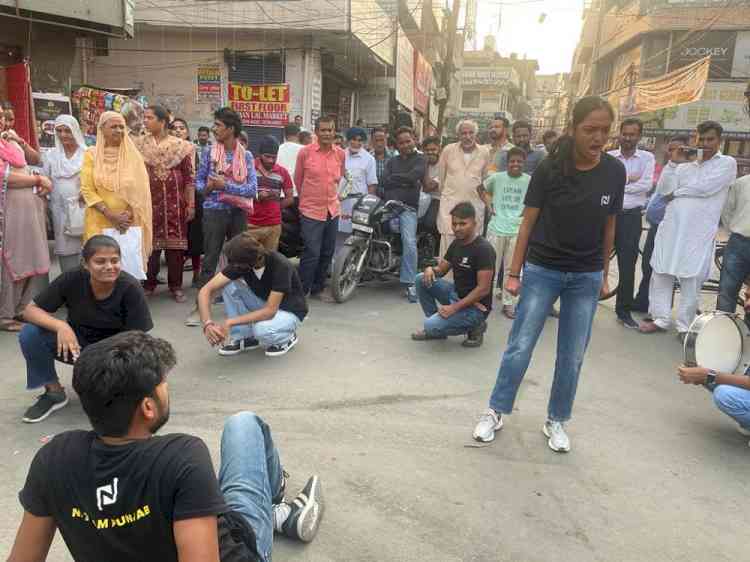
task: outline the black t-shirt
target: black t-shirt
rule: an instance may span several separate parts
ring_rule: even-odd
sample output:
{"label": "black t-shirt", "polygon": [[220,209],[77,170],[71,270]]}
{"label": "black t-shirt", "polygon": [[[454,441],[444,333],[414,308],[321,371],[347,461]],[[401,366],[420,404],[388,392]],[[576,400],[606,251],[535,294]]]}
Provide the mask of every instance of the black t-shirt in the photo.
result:
{"label": "black t-shirt", "polygon": [[604,230],[608,217],[616,214],[622,209],[626,176],[624,165],[617,159],[605,153],[596,167],[587,171],[575,171],[573,177],[565,178],[553,168],[551,160],[546,158],[533,174],[524,202],[526,206],[541,209],[539,217],[532,231],[527,259],[531,263],[554,270],[574,272],[593,272],[603,269],[603,248]]}
{"label": "black t-shirt", "polygon": [[300,320],[304,320],[308,312],[308,308],[301,282],[297,270],[287,258],[278,252],[271,252],[265,258],[265,269],[259,279],[254,271],[247,272],[246,270],[237,268],[231,264],[222,271],[223,275],[233,281],[242,278],[253,292],[257,296],[263,300],[267,300],[272,290],[284,294],[279,309],[295,314]]}
{"label": "black t-shirt", "polygon": [[[26,511],[36,516],[53,518],[73,558],[78,562],[133,562],[169,562],[178,560],[173,531],[173,523],[180,520],[224,514],[227,509],[215,475],[207,447],[200,438],[183,434],[171,434],[114,446],[103,443],[94,432],[77,430],[61,433],[39,450],[32,462],[25,485],[19,494],[20,502]],[[221,528],[227,524],[221,516],[218,526],[222,554],[233,546],[231,536]],[[245,558],[233,558],[239,560],[255,560],[247,548]],[[231,522],[238,518],[230,512]]]}
{"label": "black t-shirt", "polygon": [[110,295],[102,300],[96,300],[92,291],[89,272],[81,268],[61,274],[41,293],[34,298],[34,303],[47,312],[53,313],[63,306],[67,308],[68,316],[67,320],[76,333],[82,346],[92,344],[124,331],[134,330],[147,331],[153,329],[153,324],[142,287],[136,279],[126,272],[121,272]]}
{"label": "black t-shirt", "polygon": [[[471,243],[464,245],[460,240],[454,240],[449,247],[444,257],[451,265],[453,273],[456,291],[459,298],[463,298],[471,292],[478,284],[477,273],[482,270],[492,270],[494,282],[496,254],[491,244],[481,236],[477,236]],[[479,301],[490,311],[492,307],[492,291]]]}

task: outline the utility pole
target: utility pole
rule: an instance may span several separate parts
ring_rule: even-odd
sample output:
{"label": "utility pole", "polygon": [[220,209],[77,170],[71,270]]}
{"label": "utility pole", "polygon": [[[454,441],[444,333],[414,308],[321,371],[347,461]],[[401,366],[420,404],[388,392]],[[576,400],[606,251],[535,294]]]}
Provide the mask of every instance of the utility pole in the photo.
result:
{"label": "utility pole", "polygon": [[453,0],[452,9],[448,24],[448,33],[446,53],[446,58],[443,64],[441,76],[441,85],[444,90],[444,97],[438,101],[439,107],[437,129],[438,137],[441,138],[443,133],[446,107],[450,96],[450,81],[454,71],[454,55],[457,30],[458,13],[460,9],[460,0]]}

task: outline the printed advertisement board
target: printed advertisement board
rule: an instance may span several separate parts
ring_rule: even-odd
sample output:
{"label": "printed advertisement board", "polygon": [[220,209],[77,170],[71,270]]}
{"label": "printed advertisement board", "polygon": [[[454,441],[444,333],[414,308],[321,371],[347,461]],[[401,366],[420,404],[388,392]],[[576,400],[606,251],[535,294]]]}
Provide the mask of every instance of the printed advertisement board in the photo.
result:
{"label": "printed advertisement board", "polygon": [[244,126],[275,127],[283,127],[289,122],[290,89],[288,84],[247,84],[235,82],[229,82],[228,89],[228,97],[230,106],[240,115]]}

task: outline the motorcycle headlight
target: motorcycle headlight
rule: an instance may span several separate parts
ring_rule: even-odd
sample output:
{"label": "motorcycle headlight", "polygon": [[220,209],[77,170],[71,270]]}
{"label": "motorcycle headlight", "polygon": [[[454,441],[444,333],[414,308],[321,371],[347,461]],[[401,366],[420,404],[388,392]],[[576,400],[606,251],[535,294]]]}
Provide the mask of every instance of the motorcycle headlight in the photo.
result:
{"label": "motorcycle headlight", "polygon": [[352,214],[352,222],[365,225],[369,225],[369,214],[364,211],[355,210]]}

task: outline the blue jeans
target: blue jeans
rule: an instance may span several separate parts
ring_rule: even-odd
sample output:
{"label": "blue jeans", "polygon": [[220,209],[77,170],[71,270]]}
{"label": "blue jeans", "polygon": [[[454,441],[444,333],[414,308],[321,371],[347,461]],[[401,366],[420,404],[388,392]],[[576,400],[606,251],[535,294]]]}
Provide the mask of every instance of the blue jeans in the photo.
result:
{"label": "blue jeans", "polygon": [[745,279],[750,273],[750,239],[735,233],[732,233],[726,246],[722,265],[717,309],[729,313],[735,313],[739,292]]}
{"label": "blue jeans", "polygon": [[[62,361],[57,354],[57,334],[33,324],[25,324],[19,335],[19,343],[26,362],[27,372],[27,389],[30,390],[42,387],[59,381],[55,366],[55,359],[71,365],[70,361]],[[84,344],[76,333],[82,348]]]}
{"label": "blue jeans", "polygon": [[438,279],[428,288],[424,282],[424,274],[420,273],[416,277],[416,291],[420,304],[425,315],[424,328],[426,334],[433,336],[446,336],[467,334],[471,330],[477,328],[486,318],[485,314],[475,307],[464,308],[447,318],[441,317],[438,312],[438,304],[447,305],[460,301],[453,284],[443,279]]}
{"label": "blue jeans", "polygon": [[[257,339],[262,347],[266,347],[284,344],[290,340],[296,331],[300,321],[296,315],[290,312],[279,309],[273,318],[251,324],[240,325],[232,327],[230,333],[231,338],[236,341],[251,337]],[[226,286],[223,291],[223,299],[227,318],[233,318],[259,310],[267,303],[256,295],[243,280],[237,280]]]}
{"label": "blue jeans", "polygon": [[301,233],[304,244],[304,249],[300,261],[299,271],[304,292],[315,294],[321,292],[324,288],[327,275],[335,251],[336,237],[338,230],[339,217],[332,217],[322,221],[312,219],[303,215],[300,217]]}
{"label": "blue jeans", "polygon": [[417,213],[412,211],[403,211],[399,216],[399,225],[402,248],[402,252],[400,268],[400,283],[411,285],[415,283],[415,279],[417,272],[418,261],[417,238],[417,228],[418,220]]}
{"label": "blue jeans", "polygon": [[227,506],[244,517],[253,529],[256,536],[257,549],[265,561],[270,562],[273,538],[273,504],[282,501],[279,497],[282,479],[282,468],[278,452],[274,445],[268,425],[253,412],[239,412],[226,420],[221,439],[221,461],[219,475],[219,485]]}
{"label": "blue jeans", "polygon": [[503,414],[510,414],[520,385],[526,372],[535,346],[554,302],[560,298],[560,315],[558,327],[557,352],[553,381],[548,407],[548,419],[563,422],[570,419],[580,371],[590,336],[603,276],[602,272],[562,272],[527,263],[524,269],[520,297],[507,346],[502,358],[496,382],[489,404],[492,409]]}
{"label": "blue jeans", "polygon": [[747,430],[750,430],[750,390],[745,389],[728,385],[717,385],[713,391],[713,396],[714,402],[717,408],[737,422],[742,427]]}

